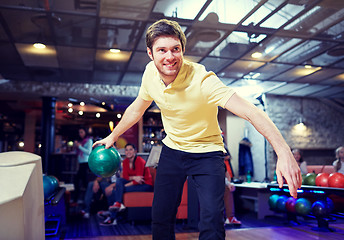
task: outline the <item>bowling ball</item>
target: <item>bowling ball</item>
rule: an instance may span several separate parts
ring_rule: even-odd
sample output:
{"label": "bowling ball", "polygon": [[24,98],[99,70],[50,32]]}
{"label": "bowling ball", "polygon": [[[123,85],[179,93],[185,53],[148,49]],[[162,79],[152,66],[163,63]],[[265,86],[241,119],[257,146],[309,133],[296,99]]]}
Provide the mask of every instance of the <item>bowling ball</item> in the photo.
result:
{"label": "bowling ball", "polygon": [[302,185],[304,185],[304,180],[306,176],[306,174],[302,174]]}
{"label": "bowling ball", "polygon": [[294,213],[296,213],[295,205],[296,203],[296,198],[292,197],[289,197],[287,200],[285,205],[287,212]]}
{"label": "bowling ball", "polygon": [[328,185],[329,187],[340,188],[344,188],[344,174],[337,172],[335,173],[331,173],[329,176],[328,181]]}
{"label": "bowling ball", "polygon": [[315,186],[315,180],[317,175],[314,173],[310,173],[306,174],[306,175],[304,179],[304,185],[308,185]]}
{"label": "bowling ball", "polygon": [[106,150],[104,145],[101,145],[92,150],[92,151],[88,159],[88,164],[91,171],[98,176],[105,177],[109,177],[113,175],[120,167],[121,161],[121,157],[117,150],[116,149],[112,147]]}
{"label": "bowling ball", "polygon": [[55,176],[51,175],[47,176],[50,177],[52,182],[53,182],[53,184],[57,190],[58,186],[59,188],[59,181]]}
{"label": "bowling ball", "polygon": [[329,214],[329,210],[326,202],[322,200],[317,200],[319,201],[315,201],[312,206],[312,214],[317,217],[324,217],[328,215]]}
{"label": "bowling ball", "polygon": [[328,173],[319,173],[316,177],[315,182],[316,186],[328,187],[328,179],[330,174]]}
{"label": "bowling ball", "polygon": [[43,184],[44,198],[46,199],[50,197],[57,189],[58,185],[57,186],[55,181],[52,177],[45,175],[43,175]]}
{"label": "bowling ball", "polygon": [[268,201],[270,208],[270,209],[274,210],[277,209],[276,206],[277,201],[279,197],[279,195],[275,194],[271,195],[269,198],[269,203]]}
{"label": "bowling ball", "polygon": [[276,209],[283,212],[286,211],[286,204],[288,197],[284,195],[281,196],[280,195],[276,202]]}
{"label": "bowling ball", "polygon": [[329,214],[333,212],[334,210],[334,204],[331,198],[327,197],[325,201],[326,201],[326,203]]}
{"label": "bowling ball", "polygon": [[311,212],[312,208],[312,203],[308,200],[305,198],[300,198],[296,200],[295,207],[296,213],[300,214],[301,215],[307,215]]}

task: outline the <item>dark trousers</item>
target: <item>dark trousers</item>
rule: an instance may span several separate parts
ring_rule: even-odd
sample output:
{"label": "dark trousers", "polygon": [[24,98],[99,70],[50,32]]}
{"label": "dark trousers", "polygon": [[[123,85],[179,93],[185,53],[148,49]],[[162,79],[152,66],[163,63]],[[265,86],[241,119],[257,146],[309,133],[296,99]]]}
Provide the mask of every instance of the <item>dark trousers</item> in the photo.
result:
{"label": "dark trousers", "polygon": [[79,166],[77,173],[75,177],[74,186],[74,201],[76,202],[79,200],[80,190],[82,187],[86,188],[88,184],[88,164],[87,162],[85,163],[80,163]]}
{"label": "dark trousers", "polygon": [[196,188],[200,205],[199,240],[225,240],[225,234],[223,215],[224,209],[225,169],[223,154],[221,151],[202,153],[189,153],[168,148],[167,146],[163,146],[160,157],[154,188],[154,197],[152,211],[152,228],[153,240],[175,240],[175,234],[174,230],[177,210],[181,200],[183,185],[187,177],[194,181]]}

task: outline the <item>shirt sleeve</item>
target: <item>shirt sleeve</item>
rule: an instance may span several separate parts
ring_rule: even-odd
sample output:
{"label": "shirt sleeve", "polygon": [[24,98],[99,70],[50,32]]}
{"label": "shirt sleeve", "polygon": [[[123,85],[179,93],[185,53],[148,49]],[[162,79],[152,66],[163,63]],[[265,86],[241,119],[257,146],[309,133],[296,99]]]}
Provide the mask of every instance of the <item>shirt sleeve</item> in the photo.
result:
{"label": "shirt sleeve", "polygon": [[144,100],[149,101],[153,101],[153,99],[150,95],[147,88],[147,84],[149,84],[149,80],[151,79],[152,75],[151,67],[149,66],[153,63],[149,63],[146,67],[145,71],[144,71],[140,88],[139,93],[138,95]]}
{"label": "shirt sleeve", "polygon": [[89,155],[90,154],[92,150],[93,140],[90,138],[89,138],[86,143],[82,146],[82,145],[79,146],[79,150],[86,154],[87,155]]}
{"label": "shirt sleeve", "polygon": [[232,95],[236,92],[231,88],[223,84],[223,83],[215,74],[211,74],[206,77],[205,78],[202,82],[201,88],[203,93],[207,97],[209,102],[212,103],[217,104],[215,105],[220,106],[223,108]]}

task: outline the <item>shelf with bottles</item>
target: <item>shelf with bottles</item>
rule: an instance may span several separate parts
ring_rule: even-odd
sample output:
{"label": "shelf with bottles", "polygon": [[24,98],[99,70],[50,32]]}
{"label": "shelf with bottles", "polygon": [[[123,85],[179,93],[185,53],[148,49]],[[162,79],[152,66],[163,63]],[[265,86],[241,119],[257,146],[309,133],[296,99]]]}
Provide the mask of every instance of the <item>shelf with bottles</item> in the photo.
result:
{"label": "shelf with bottles", "polygon": [[141,137],[142,149],[143,152],[150,152],[151,148],[156,145],[160,145],[162,144],[162,140],[166,135],[164,131],[161,119],[161,117],[160,113],[147,112],[143,117],[142,122],[142,133]]}

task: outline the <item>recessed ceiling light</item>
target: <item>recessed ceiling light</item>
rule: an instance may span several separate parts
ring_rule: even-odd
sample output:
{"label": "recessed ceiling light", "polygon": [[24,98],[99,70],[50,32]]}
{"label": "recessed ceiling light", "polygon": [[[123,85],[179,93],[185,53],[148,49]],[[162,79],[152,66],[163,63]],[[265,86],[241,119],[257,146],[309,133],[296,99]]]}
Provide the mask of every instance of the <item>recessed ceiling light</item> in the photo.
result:
{"label": "recessed ceiling light", "polygon": [[253,58],[260,58],[262,55],[263,54],[259,52],[255,52],[250,56]]}
{"label": "recessed ceiling light", "polygon": [[37,43],[33,44],[34,47],[38,49],[42,49],[46,48],[46,45],[41,43]]}
{"label": "recessed ceiling light", "polygon": [[110,49],[109,51],[113,53],[119,53],[120,51],[120,49]]}

